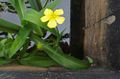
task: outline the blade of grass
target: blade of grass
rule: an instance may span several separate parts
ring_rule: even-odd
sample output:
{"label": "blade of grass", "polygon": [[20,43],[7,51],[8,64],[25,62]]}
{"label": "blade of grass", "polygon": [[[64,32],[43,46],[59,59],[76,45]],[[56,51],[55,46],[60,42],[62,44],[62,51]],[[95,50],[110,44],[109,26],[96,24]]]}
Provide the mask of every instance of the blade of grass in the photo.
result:
{"label": "blade of grass", "polygon": [[18,14],[20,19],[22,19],[24,17],[25,9],[25,5],[24,0],[10,0],[10,1],[16,10]]}
{"label": "blade of grass", "polygon": [[29,0],[30,3],[32,8],[38,11],[40,11],[42,9],[42,5],[40,0]]}
{"label": "blade of grass", "polygon": [[42,67],[50,67],[58,64],[50,58],[49,57],[45,57],[35,56],[28,56],[30,57],[23,58],[19,61],[20,63],[20,64],[24,65],[28,65]]}
{"label": "blade of grass", "polygon": [[67,68],[74,69],[84,69],[90,67],[91,63],[92,62],[86,61],[86,62],[72,57],[67,55],[60,51],[53,48],[46,43],[41,39],[38,37],[34,35],[32,35],[32,39],[37,43],[35,44],[41,43],[44,51],[55,61],[61,65]]}
{"label": "blade of grass", "polygon": [[20,26],[17,25],[9,22],[5,20],[1,19],[0,20],[0,30],[7,32],[14,33],[12,32],[17,32],[18,29],[19,31]]}
{"label": "blade of grass", "polygon": [[20,29],[20,30],[15,40],[10,48],[10,53],[9,51],[8,57],[11,58],[22,46],[25,42],[32,29],[32,26],[31,28],[29,23],[28,25],[27,25]]}
{"label": "blade of grass", "polygon": [[11,6],[15,7],[15,0],[9,0],[9,2],[13,5]]}
{"label": "blade of grass", "polygon": [[44,9],[47,5],[49,1],[50,0],[46,0],[43,6]]}
{"label": "blade of grass", "polygon": [[42,9],[43,10],[46,8],[54,9],[55,7],[59,5],[62,1],[63,0],[56,0],[51,2]]}
{"label": "blade of grass", "polygon": [[8,64],[12,61],[11,60],[3,59],[5,58],[0,58],[0,65],[3,65]]}
{"label": "blade of grass", "polygon": [[38,22],[40,21],[39,17],[39,13],[36,11],[32,9],[29,10],[29,11],[25,13],[25,18],[24,16],[22,23],[23,21],[23,23],[27,21],[28,22],[32,23],[33,27],[35,31],[36,32],[41,36],[45,35],[44,34],[41,28],[41,27],[38,26],[42,25]]}

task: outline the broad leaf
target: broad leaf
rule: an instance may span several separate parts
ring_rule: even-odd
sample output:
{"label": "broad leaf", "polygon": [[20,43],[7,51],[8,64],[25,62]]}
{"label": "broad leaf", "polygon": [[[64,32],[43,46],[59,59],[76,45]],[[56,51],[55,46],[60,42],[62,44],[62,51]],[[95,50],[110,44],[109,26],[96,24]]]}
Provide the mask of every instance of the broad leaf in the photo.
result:
{"label": "broad leaf", "polygon": [[43,40],[38,37],[34,35],[32,35],[32,39],[37,43],[39,43],[39,41],[42,45],[45,52],[55,61],[61,65],[67,68],[74,69],[81,69],[88,68],[91,64],[91,59],[89,63],[89,61],[84,62],[86,61],[82,61],[80,60],[67,55],[62,52],[58,50],[53,48],[43,41]]}
{"label": "broad leaf", "polygon": [[25,58],[22,58],[19,62],[24,65],[38,66],[41,67],[48,67],[56,65],[56,62],[51,59],[52,58],[47,57],[33,56],[29,56]]}
{"label": "broad leaf", "polygon": [[9,56],[10,59],[22,46],[25,42],[32,29],[32,26],[31,28],[29,24],[25,26],[26,27],[21,28],[15,40],[10,48],[10,51],[8,56]]}

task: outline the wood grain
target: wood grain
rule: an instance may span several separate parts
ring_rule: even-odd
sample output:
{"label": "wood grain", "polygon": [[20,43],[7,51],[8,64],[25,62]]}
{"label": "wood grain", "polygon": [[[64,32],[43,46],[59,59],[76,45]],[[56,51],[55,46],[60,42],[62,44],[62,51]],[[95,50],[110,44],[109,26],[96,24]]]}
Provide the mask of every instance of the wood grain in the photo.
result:
{"label": "wood grain", "polygon": [[108,1],[106,0],[85,0],[85,22],[86,20],[85,24],[87,24],[84,26],[89,27],[85,29],[85,35],[84,46],[85,56],[87,55],[92,57],[94,59],[95,63],[96,64],[100,66],[106,66],[107,63],[108,65],[107,56],[107,52],[106,48],[105,43],[106,36],[107,24],[102,21],[98,22],[100,20],[105,17],[106,17],[108,8]]}

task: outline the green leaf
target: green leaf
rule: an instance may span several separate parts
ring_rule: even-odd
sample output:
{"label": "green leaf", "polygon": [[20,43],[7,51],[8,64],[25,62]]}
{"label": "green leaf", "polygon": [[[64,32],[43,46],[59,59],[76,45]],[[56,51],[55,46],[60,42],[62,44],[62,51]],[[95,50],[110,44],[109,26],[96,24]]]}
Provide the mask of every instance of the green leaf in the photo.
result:
{"label": "green leaf", "polygon": [[21,51],[19,51],[18,55],[20,56],[18,57],[22,57],[28,52],[26,52],[28,48],[30,45],[30,41],[31,40],[27,39],[22,47]]}
{"label": "green leaf", "polygon": [[0,58],[0,65],[8,64],[12,61],[11,60],[3,59],[5,58]]}
{"label": "green leaf", "polygon": [[5,43],[7,40],[8,39],[4,39],[0,41],[0,57],[4,57],[5,51]]}
{"label": "green leaf", "polygon": [[47,57],[33,56],[28,56],[30,57],[22,58],[19,62],[23,65],[28,65],[35,66],[44,67],[48,67],[56,65],[56,62],[51,59],[52,58]]}
{"label": "green leaf", "polygon": [[15,0],[9,0],[9,2],[13,5],[11,6],[15,7]]}
{"label": "green leaf", "polygon": [[43,44],[42,47],[43,45],[43,50],[55,61],[61,65],[67,68],[74,69],[84,69],[90,67],[91,63],[88,61],[83,61],[72,57],[65,54],[57,49],[53,48],[46,43],[41,39],[38,37],[34,35],[32,35],[32,39],[37,43],[41,42],[39,43]]}
{"label": "green leaf", "polygon": [[9,53],[9,49],[11,44],[12,44],[13,40],[11,39],[4,39],[0,41],[0,57],[6,57],[6,54]]}
{"label": "green leaf", "polygon": [[3,47],[4,49],[3,48],[4,52],[4,57],[7,58],[9,57],[7,56],[10,50],[10,46],[12,45],[13,41],[13,39],[8,38],[6,42],[5,42]]}
{"label": "green leaf", "polygon": [[10,59],[22,46],[25,42],[32,29],[32,26],[31,28],[29,23],[28,25],[27,25],[20,29],[20,30],[15,40],[10,48],[10,51],[8,56],[9,56]]}
{"label": "green leaf", "polygon": [[9,22],[5,20],[1,19],[0,20],[0,30],[2,31],[9,32],[13,33],[18,31],[16,30],[19,30],[20,26],[17,25]]}
{"label": "green leaf", "polygon": [[[55,30],[57,29],[51,29],[47,27],[47,23],[44,23],[40,21],[40,17],[41,17],[45,14],[43,14],[45,9],[48,8],[53,9],[57,6],[59,5],[62,0],[57,0],[53,1],[43,9],[38,13],[37,11],[31,9],[30,11],[26,13],[24,18],[23,21],[27,21],[32,23],[35,24],[35,25],[40,27],[48,31],[49,31],[56,36],[59,36],[59,32],[57,31]],[[34,14],[34,15],[33,16],[33,14]]]}
{"label": "green leaf", "polygon": [[14,6],[14,7],[16,10],[21,20],[24,16],[25,10],[25,5],[24,0],[11,0],[11,2]]}
{"label": "green leaf", "polygon": [[93,59],[88,56],[85,57],[88,59],[89,63],[93,64],[94,60],[93,62]]}
{"label": "green leaf", "polygon": [[46,8],[53,9],[57,6],[63,1],[61,0],[57,0],[50,2],[43,10]]}
{"label": "green leaf", "polygon": [[32,9],[29,10],[29,11],[25,13],[25,18],[24,16],[22,23],[23,21],[23,23],[27,21],[27,22],[31,22],[31,24],[32,24],[35,31],[36,32],[38,33],[36,34],[40,34],[38,35],[43,36],[44,35],[42,29],[38,26],[40,26],[39,21],[40,21],[39,17],[39,13],[36,11]]}
{"label": "green leaf", "polygon": [[40,11],[42,9],[42,5],[40,0],[29,0],[30,3],[32,8],[38,11]]}
{"label": "green leaf", "polygon": [[[30,9],[29,12],[25,13],[25,17],[23,19],[23,23],[27,21],[28,22],[30,22],[34,24],[35,25],[37,26],[34,28],[42,28],[46,30],[51,32],[53,34],[57,36],[58,34],[59,36],[59,32],[57,31],[55,30],[57,29],[51,29],[47,27],[47,24],[40,21],[40,14],[36,11],[32,9]],[[42,36],[42,31],[39,31],[41,34]]]}

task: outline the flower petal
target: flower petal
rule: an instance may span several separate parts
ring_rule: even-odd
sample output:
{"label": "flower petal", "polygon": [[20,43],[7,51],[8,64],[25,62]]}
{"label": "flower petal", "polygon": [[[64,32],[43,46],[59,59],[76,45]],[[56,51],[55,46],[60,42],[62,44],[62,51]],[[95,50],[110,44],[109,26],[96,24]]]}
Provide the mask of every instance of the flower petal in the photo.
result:
{"label": "flower petal", "polygon": [[56,21],[52,19],[52,20],[49,21],[47,25],[48,25],[49,28],[56,28],[57,24],[57,22]]}
{"label": "flower petal", "polygon": [[58,9],[54,11],[54,14],[57,15],[63,15],[64,13],[63,9]]}
{"label": "flower petal", "polygon": [[43,44],[39,42],[38,41],[37,48],[40,50],[42,50],[43,46]]}
{"label": "flower petal", "polygon": [[45,15],[52,15],[53,13],[54,12],[50,9],[45,9],[44,14]]}
{"label": "flower petal", "polygon": [[58,24],[63,24],[65,20],[65,18],[63,17],[57,17],[56,20]]}
{"label": "flower petal", "polygon": [[43,22],[47,22],[50,18],[49,16],[44,16],[39,19]]}

